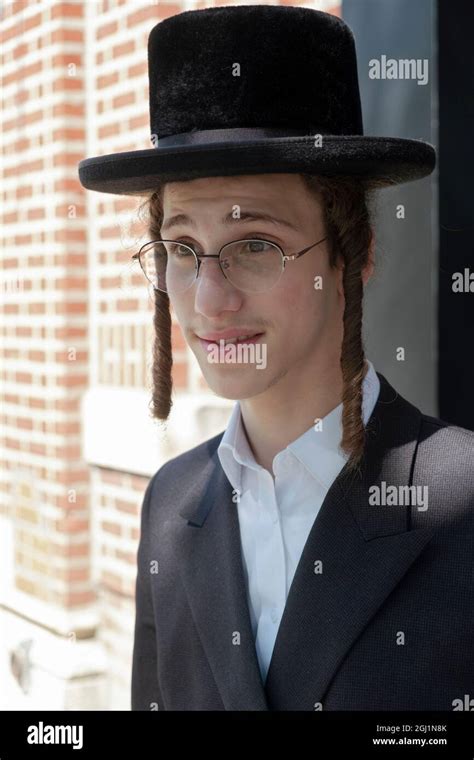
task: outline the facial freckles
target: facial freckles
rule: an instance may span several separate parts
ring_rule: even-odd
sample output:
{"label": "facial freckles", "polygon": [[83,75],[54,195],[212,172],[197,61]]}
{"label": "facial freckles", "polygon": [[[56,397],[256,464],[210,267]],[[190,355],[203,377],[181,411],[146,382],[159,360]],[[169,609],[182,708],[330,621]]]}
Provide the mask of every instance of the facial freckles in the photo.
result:
{"label": "facial freckles", "polygon": [[[208,385],[217,395],[231,399],[252,398],[284,380],[290,383],[303,366],[317,359],[317,355],[332,356],[340,349],[343,301],[340,270],[330,268],[327,245],[324,241],[299,258],[287,263],[280,280],[270,291],[254,294],[238,291],[223,275],[216,259],[203,260],[198,280],[184,293],[170,296],[171,303],[186,339],[196,357]],[[325,237],[319,202],[306,188],[299,176],[294,174],[272,174],[266,175],[207,178],[165,185],[164,194],[164,221],[178,213],[186,213],[196,222],[194,227],[183,223],[162,236],[171,239],[185,238],[201,253],[216,253],[223,244],[239,238],[263,237],[279,244],[286,254],[293,254]],[[265,332],[259,341],[266,346],[266,367],[258,369],[255,363],[210,363],[208,353],[196,336],[232,327],[242,328],[242,333]],[[291,222],[296,227],[295,231],[263,221],[241,221],[229,226],[221,222],[222,216],[236,208],[257,210]],[[322,279],[322,289],[315,289],[315,279],[319,275]]]}

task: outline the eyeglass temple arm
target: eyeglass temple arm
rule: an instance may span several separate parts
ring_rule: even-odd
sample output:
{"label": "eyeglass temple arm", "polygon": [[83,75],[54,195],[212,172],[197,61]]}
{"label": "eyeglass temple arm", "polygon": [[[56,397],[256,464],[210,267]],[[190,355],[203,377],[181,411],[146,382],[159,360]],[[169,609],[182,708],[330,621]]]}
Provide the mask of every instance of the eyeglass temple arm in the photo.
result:
{"label": "eyeglass temple arm", "polygon": [[284,262],[294,260],[302,256],[312,248],[327,239],[326,237],[322,238],[322,239],[299,252],[295,254],[291,255],[284,255]]}

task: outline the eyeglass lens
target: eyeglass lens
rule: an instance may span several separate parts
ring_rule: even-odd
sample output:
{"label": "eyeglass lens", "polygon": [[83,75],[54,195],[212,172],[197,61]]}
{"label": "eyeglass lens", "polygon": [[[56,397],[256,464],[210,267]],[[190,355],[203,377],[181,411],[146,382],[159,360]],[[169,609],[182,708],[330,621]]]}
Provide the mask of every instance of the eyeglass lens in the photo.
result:
{"label": "eyeglass lens", "polygon": [[[264,292],[274,286],[280,277],[283,270],[283,263],[280,249],[271,242],[257,239],[249,239],[230,243],[223,247],[220,256],[220,263],[225,277],[237,288],[246,292]],[[197,273],[197,260],[192,249],[186,244],[174,241],[155,241],[142,248],[140,255],[140,263],[147,278],[157,289],[170,294],[184,292],[194,283]]]}

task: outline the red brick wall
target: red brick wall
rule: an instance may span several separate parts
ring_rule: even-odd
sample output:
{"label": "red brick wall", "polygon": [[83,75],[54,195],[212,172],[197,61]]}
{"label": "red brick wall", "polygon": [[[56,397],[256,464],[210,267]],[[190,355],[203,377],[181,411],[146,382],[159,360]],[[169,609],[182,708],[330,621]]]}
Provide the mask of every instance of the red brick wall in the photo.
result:
{"label": "red brick wall", "polygon": [[[8,605],[25,605],[30,598],[42,603],[35,613],[38,624],[47,625],[49,609],[82,610],[97,600],[100,613],[98,635],[109,655],[109,688],[105,708],[128,708],[134,607],[133,603],[140,508],[148,477],[97,466],[83,459],[81,401],[88,387],[148,388],[152,338],[152,305],[139,270],[131,268],[137,199],[86,192],[78,182],[77,163],[86,156],[150,147],[146,48],[149,31],[159,20],[187,9],[226,4],[205,2],[189,4],[135,0],[91,0],[76,2],[21,0],[2,4],[1,37],[3,149],[1,159],[2,200],[0,338],[0,517],[13,522],[15,564]],[[188,354],[178,324],[173,325],[174,383],[176,390],[190,389],[191,377]],[[313,7],[338,12],[338,6],[315,2]],[[117,413],[117,435],[121,434],[119,409]]]}

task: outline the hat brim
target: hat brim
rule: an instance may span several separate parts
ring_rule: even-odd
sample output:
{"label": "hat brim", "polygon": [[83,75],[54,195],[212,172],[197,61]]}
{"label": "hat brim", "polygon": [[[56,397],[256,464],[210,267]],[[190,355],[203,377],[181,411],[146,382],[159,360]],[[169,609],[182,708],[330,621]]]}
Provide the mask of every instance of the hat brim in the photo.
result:
{"label": "hat brim", "polygon": [[320,148],[315,143],[315,135],[268,138],[259,141],[243,142],[227,142],[160,147],[143,150],[110,154],[85,159],[79,162],[79,179],[84,188],[95,191],[123,195],[146,195],[156,190],[159,185],[166,182],[181,181],[203,177],[272,173],[305,173],[329,176],[346,175],[368,180],[377,180],[378,186],[389,186],[423,178],[432,172],[436,164],[436,151],[431,144],[419,140],[391,137],[323,135]]}

